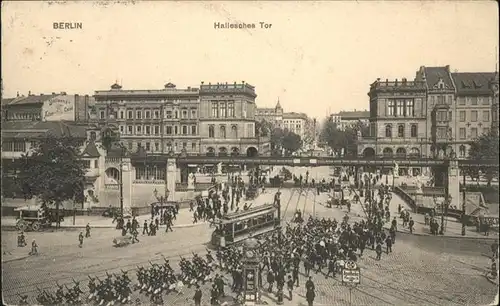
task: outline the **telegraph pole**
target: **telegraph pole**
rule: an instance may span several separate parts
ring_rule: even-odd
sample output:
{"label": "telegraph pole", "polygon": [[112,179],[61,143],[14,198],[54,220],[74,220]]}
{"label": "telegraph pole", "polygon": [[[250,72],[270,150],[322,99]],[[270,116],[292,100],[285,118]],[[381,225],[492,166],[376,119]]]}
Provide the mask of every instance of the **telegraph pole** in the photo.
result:
{"label": "telegraph pole", "polygon": [[124,214],[123,213],[124,208],[123,205],[123,156],[124,150],[123,146],[120,146],[120,182],[119,186],[120,196],[120,210],[122,218],[123,218]]}
{"label": "telegraph pole", "polygon": [[463,178],[463,194],[462,213],[462,226],[461,235],[464,236],[466,235],[466,178],[464,169],[462,170]]}

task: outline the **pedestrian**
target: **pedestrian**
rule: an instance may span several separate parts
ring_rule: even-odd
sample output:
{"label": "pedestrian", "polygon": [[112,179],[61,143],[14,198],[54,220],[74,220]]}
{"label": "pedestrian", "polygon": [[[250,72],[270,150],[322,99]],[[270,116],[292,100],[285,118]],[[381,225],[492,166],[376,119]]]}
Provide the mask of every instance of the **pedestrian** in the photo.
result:
{"label": "pedestrian", "polygon": [[201,306],[202,294],[202,290],[201,292],[200,287],[197,283],[195,293],[193,297],[193,298],[195,305],[196,306]]}
{"label": "pedestrian", "polygon": [[388,236],[385,241],[386,245],[386,252],[388,255],[391,251],[392,254],[392,238],[389,236]]}
{"label": "pedestrian", "polygon": [[146,219],[144,222],[142,235],[149,235],[148,228],[148,224]]}
{"label": "pedestrian", "polygon": [[38,255],[38,246],[34,238],[32,241],[31,253],[30,251],[29,255]]}
{"label": "pedestrian", "polygon": [[309,289],[308,291],[307,289],[306,295],[306,299],[308,303],[308,306],[313,306],[313,304],[315,297],[315,293],[314,289]]}
{"label": "pedestrian", "polygon": [[289,275],[288,278],[287,282],[287,286],[289,294],[289,300],[291,301],[293,296],[292,295],[293,290],[294,282],[291,275]]}
{"label": "pedestrian", "polygon": [[336,259],[334,258],[330,260],[328,264],[328,271],[326,275],[325,274],[325,278],[328,278],[331,273],[334,279],[336,276]]}
{"label": "pedestrian", "polygon": [[137,229],[133,229],[132,232],[132,237],[133,235],[132,242],[132,243],[139,242],[140,242],[138,238],[136,237],[138,237],[138,233]]}
{"label": "pedestrian", "polygon": [[90,230],[91,229],[89,223],[86,225],[86,231],[85,238],[89,238],[91,237]]}
{"label": "pedestrian", "polygon": [[294,267],[292,271],[292,275],[294,283],[298,287],[300,286],[299,281],[299,267],[298,265]]}
{"label": "pedestrian", "polygon": [[83,237],[83,232],[80,232],[79,237],[79,246],[81,249],[83,245],[84,235]]}
{"label": "pedestrian", "polygon": [[413,232],[414,221],[411,216],[409,222],[409,227],[410,233],[414,233]]}
{"label": "pedestrian", "polygon": [[274,274],[272,269],[269,269],[267,276],[267,281],[269,285],[268,287],[268,291],[270,294],[273,290],[273,286],[275,279]]}
{"label": "pedestrian", "polygon": [[381,260],[382,248],[382,247],[380,243],[378,243],[376,247],[376,253],[377,257],[376,258],[377,260]]}
{"label": "pedestrian", "polygon": [[498,259],[499,255],[499,250],[498,239],[497,239],[492,243],[491,247],[492,253],[493,254],[492,258]]}

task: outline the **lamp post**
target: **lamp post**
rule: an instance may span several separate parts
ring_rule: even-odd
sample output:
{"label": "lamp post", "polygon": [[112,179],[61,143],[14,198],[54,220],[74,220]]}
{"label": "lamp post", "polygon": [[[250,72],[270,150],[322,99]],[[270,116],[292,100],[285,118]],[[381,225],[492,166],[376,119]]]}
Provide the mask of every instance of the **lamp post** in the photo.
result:
{"label": "lamp post", "polygon": [[120,212],[123,219],[124,214],[123,191],[123,162],[124,148],[122,144],[120,144],[120,158],[119,162],[120,166],[119,176],[120,182],[119,186],[120,196]]}
{"label": "lamp post", "polygon": [[461,235],[464,236],[466,235],[466,178],[464,169],[462,169],[463,181],[463,187],[462,185],[463,190],[463,194],[462,213],[462,224]]}

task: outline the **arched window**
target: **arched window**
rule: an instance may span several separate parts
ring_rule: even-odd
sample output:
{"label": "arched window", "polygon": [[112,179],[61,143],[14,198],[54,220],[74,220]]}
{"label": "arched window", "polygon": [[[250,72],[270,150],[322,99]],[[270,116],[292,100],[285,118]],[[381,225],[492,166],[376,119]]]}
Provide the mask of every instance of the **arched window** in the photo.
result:
{"label": "arched window", "polygon": [[225,139],[226,137],[226,129],[225,125],[221,125],[220,128],[220,137],[221,139]]}
{"label": "arched window", "polygon": [[215,129],[213,125],[210,125],[209,128],[209,138],[214,138],[215,136]]}
{"label": "arched window", "polygon": [[389,138],[392,138],[392,126],[389,124],[388,123],[385,127],[385,136]]}
{"label": "arched window", "polygon": [[412,124],[411,127],[411,131],[410,129],[411,135],[411,137],[417,137],[418,132],[418,128],[416,124]]}
{"label": "arched window", "polygon": [[387,147],[388,148],[384,148],[383,153],[384,157],[391,157],[393,155],[393,151],[392,149]]}
{"label": "arched window", "polygon": [[96,140],[96,132],[92,131],[90,134],[90,140]]}
{"label": "arched window", "polygon": [[404,126],[403,124],[399,124],[398,127],[398,137],[403,138],[404,136]]}
{"label": "arched window", "polygon": [[459,148],[459,153],[460,157],[464,158],[465,156],[466,158],[466,149],[465,145],[461,145]]}
{"label": "arched window", "polygon": [[238,129],[236,125],[233,125],[231,128],[232,138],[237,139],[238,137]]}

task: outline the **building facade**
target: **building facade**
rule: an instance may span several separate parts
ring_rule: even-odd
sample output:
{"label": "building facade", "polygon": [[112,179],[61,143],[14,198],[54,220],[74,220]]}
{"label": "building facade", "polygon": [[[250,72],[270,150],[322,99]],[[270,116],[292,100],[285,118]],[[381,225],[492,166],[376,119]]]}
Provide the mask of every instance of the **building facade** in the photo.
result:
{"label": "building facade", "polygon": [[[370,90],[368,94],[370,98],[370,135],[359,137],[358,142],[358,154],[365,156],[379,155],[388,156],[419,156],[440,158],[455,155],[459,158],[467,158],[470,143],[479,136],[488,132],[497,121],[494,117],[498,118],[498,103],[495,102],[494,85],[498,77],[495,73],[450,73],[450,66],[438,67],[421,67],[417,72],[414,81],[409,81],[405,79],[385,82],[379,79],[370,86]],[[422,171],[428,174],[428,169],[416,169],[411,172],[416,175]],[[400,175],[407,174],[409,169],[400,168]]]}
{"label": "building facade", "polygon": [[69,95],[64,92],[57,93],[34,95],[29,92],[28,96],[20,95],[14,98],[2,99],[2,121],[73,121],[84,122],[88,120],[90,115],[89,113],[90,109],[93,104],[93,98],[86,95]]}
{"label": "building facade", "polygon": [[338,129],[343,130],[352,127],[356,126],[358,124],[369,125],[370,111],[359,111],[353,110],[355,111],[340,111],[339,113],[335,113],[330,115],[331,119],[336,125]]}
{"label": "building facade", "polygon": [[277,103],[275,107],[276,108],[257,108],[256,111],[256,121],[261,122],[261,121],[265,121],[273,124],[273,126],[280,128],[282,128],[283,122],[283,113],[284,115],[283,109],[281,106],[279,99],[278,99]]}
{"label": "building facade", "polygon": [[308,132],[308,125],[309,123],[307,115],[303,113],[288,112],[283,114],[283,122],[282,126],[284,130],[285,129],[298,135],[303,139],[307,136],[306,132]]}

